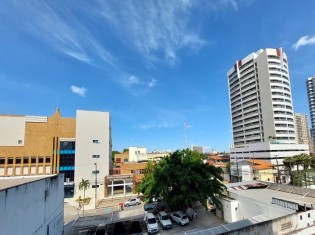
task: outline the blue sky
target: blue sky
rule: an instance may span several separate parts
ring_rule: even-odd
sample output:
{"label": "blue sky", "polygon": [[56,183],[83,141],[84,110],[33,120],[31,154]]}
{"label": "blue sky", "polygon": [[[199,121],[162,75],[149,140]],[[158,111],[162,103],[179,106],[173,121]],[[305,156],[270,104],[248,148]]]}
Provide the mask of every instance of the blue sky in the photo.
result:
{"label": "blue sky", "polygon": [[5,0],[0,2],[0,114],[40,115],[51,116],[58,105],[63,117],[75,117],[76,109],[106,111],[111,113],[113,149],[120,151],[129,146],[147,147],[149,151],[156,150],[176,150],[184,147],[184,123],[190,124],[186,129],[186,140],[187,146],[192,144],[222,151],[227,151],[232,138],[228,92],[227,72],[236,61],[262,48],[275,48],[282,47],[288,56],[294,107],[294,111],[309,114],[305,82],[308,77],[315,75],[315,29],[314,18],[315,1],[308,0],[300,1],[292,0],[266,1],[234,0],[192,1],[188,0],[130,1],[121,0],[103,1],[63,0],[57,1],[32,0],[26,1]]}

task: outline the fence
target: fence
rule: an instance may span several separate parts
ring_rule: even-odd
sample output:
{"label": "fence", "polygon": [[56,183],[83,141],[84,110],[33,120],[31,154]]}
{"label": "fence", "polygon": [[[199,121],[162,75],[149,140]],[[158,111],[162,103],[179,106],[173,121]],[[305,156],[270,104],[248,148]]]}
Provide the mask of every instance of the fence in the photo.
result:
{"label": "fence", "polygon": [[311,197],[315,198],[315,189],[307,188],[303,188],[301,187],[284,184],[271,183],[265,182],[263,183],[268,184],[270,189],[286,192],[294,194],[298,194],[299,195]]}

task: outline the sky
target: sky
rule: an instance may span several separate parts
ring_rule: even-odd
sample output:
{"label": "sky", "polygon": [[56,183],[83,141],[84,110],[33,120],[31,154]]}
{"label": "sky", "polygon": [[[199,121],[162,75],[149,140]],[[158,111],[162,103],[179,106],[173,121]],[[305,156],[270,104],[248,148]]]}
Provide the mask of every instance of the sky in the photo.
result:
{"label": "sky", "polygon": [[294,111],[309,115],[306,87],[306,79],[315,75],[315,1],[309,0],[298,1],[294,0],[211,0],[93,0],[89,1],[77,0],[31,0],[27,1],[13,0],[2,0],[0,6],[0,113],[5,114],[51,116],[58,106],[63,117],[76,117],[76,110],[89,110],[110,112],[111,120],[113,150],[120,151],[131,146],[146,147],[149,152],[156,150],[176,150],[193,145],[206,147],[205,151],[228,151],[232,140],[227,71],[231,69],[235,62],[260,49],[282,47],[288,58]]}

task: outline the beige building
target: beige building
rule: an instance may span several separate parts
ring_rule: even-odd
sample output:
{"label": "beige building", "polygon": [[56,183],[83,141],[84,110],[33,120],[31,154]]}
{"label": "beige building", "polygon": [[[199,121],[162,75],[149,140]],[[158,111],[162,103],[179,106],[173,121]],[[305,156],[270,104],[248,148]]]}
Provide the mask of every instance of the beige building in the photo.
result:
{"label": "beige building", "polygon": [[295,124],[296,142],[298,144],[309,144],[310,139],[309,132],[308,123],[308,119],[306,114],[295,113]]}
{"label": "beige building", "polygon": [[77,110],[76,114],[76,118],[66,118],[61,116],[59,109],[50,117],[44,116],[0,115],[0,176],[18,176],[43,175],[64,173],[65,184],[74,188],[74,197],[83,196],[83,191],[78,189],[79,184],[82,179],[89,180],[91,186],[97,185],[97,193],[94,186],[86,189],[85,196],[97,199],[104,197],[104,178],[110,174],[112,146],[110,116],[108,112],[104,112]]}
{"label": "beige building", "polygon": [[0,115],[0,176],[38,175],[55,174],[60,172],[60,142],[64,139],[75,139],[75,118],[62,118],[58,108],[51,117],[41,116],[29,116],[7,115]]}

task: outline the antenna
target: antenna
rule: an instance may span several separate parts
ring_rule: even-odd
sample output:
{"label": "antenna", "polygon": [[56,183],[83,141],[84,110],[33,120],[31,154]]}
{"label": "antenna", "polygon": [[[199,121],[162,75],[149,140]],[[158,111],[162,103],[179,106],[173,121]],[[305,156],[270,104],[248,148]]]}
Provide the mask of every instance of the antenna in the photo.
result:
{"label": "antenna", "polygon": [[186,132],[187,128],[191,127],[190,126],[188,123],[184,122],[184,149],[186,149]]}

